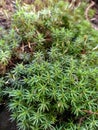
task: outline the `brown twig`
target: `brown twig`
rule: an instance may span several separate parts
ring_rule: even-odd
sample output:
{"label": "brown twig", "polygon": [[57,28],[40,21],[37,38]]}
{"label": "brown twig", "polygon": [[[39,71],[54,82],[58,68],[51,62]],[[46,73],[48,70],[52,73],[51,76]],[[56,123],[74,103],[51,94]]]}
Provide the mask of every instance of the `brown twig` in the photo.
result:
{"label": "brown twig", "polygon": [[80,127],[84,119],[88,116],[93,114],[98,115],[98,112],[93,112],[89,110],[84,110],[82,111],[86,113],[86,115],[85,116],[80,118],[79,121],[79,125]]}
{"label": "brown twig", "polygon": [[95,5],[95,2],[93,1],[91,1],[91,4],[86,8],[85,12],[85,16],[88,21],[90,21],[88,14],[90,9]]}
{"label": "brown twig", "polygon": [[89,110],[83,110],[83,112],[84,112],[91,115],[93,114],[98,115],[98,112],[93,112]]}
{"label": "brown twig", "polygon": [[[98,27],[91,23],[91,21],[92,19],[90,19],[88,14],[89,14],[89,11],[93,6],[95,6],[95,2],[94,1],[91,1],[91,4],[86,8],[86,10],[85,10],[85,16],[88,22],[89,21],[91,23],[91,25],[95,30],[98,30]],[[94,19],[94,18],[93,19]]]}
{"label": "brown twig", "polygon": [[72,9],[76,8],[80,6],[81,2],[80,0],[72,0],[70,3],[69,8]]}
{"label": "brown twig", "polygon": [[79,125],[80,127],[83,121],[86,117],[85,115],[83,118],[82,116],[79,120]]}

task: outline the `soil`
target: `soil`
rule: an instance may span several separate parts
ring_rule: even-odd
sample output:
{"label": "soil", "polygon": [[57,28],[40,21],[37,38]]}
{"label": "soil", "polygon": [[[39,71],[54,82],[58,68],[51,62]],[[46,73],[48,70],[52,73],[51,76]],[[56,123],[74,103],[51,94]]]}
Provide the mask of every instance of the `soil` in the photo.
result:
{"label": "soil", "polygon": [[8,108],[3,105],[1,105],[0,108],[0,130],[18,130],[16,126],[16,123],[15,122],[11,122],[10,119],[10,112],[6,109]]}
{"label": "soil", "polygon": [[12,0],[1,0],[0,3],[0,26],[1,26],[6,29],[10,27],[10,22],[11,24],[10,18],[11,20],[11,14],[13,13],[13,9]]}
{"label": "soil", "polygon": [[[12,1],[14,0],[0,0],[0,27],[2,27],[6,29],[10,28],[11,21],[11,17],[15,9],[14,6],[13,2]],[[11,122],[10,119],[10,113],[4,105],[0,105],[0,130],[17,130],[16,124],[15,122]],[[88,21],[90,22],[94,25],[93,27],[98,30],[98,1],[96,1],[92,0],[95,2],[92,8],[95,10],[95,14],[93,18]],[[30,4],[35,1],[33,0],[24,0],[27,4]]]}

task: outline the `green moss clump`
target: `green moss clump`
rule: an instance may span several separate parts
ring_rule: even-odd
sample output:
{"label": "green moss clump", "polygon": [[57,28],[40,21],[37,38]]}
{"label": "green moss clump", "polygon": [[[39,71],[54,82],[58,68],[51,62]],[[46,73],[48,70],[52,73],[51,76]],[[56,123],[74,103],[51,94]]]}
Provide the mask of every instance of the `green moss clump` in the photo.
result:
{"label": "green moss clump", "polygon": [[[98,33],[90,27],[90,24],[83,18],[84,3],[80,7],[73,11],[68,8],[68,3],[61,1],[56,2],[50,6],[39,11],[31,11],[27,12],[24,8],[18,10],[13,17],[12,27],[20,40],[18,40],[17,44],[19,48],[17,49],[23,49],[19,53],[21,57],[21,62],[19,61],[14,68],[7,73],[5,77],[5,82],[6,88],[4,93],[8,95],[9,101],[9,109],[12,113],[11,118],[12,120],[16,120],[18,128],[21,130],[84,130],[98,130],[98,53],[96,48],[98,39]],[[12,54],[17,57],[17,53]],[[13,44],[10,45],[13,47]]]}

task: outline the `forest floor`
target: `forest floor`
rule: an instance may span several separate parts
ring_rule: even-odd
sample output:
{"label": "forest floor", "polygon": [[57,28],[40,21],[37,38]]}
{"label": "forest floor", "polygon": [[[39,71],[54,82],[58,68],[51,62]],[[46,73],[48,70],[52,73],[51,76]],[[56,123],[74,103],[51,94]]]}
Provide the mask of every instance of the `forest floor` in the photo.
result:
{"label": "forest floor", "polygon": [[[14,6],[12,2],[12,0],[0,0],[0,27],[2,27],[6,29],[8,29],[10,27],[11,21],[11,17],[14,12]],[[15,130],[17,129],[16,126],[15,122],[13,123],[10,122],[9,117],[10,119],[10,114],[7,110],[5,106],[2,107],[4,107],[3,110],[1,105],[0,108],[0,130]],[[90,27],[94,27],[93,28],[98,30],[98,4],[93,3],[89,3],[87,6],[86,13],[86,19],[93,24],[91,24],[92,26]],[[95,10],[95,14],[94,14],[93,18],[89,18],[88,13],[88,12],[90,8],[93,8]],[[32,0],[24,0],[27,2],[25,3],[30,3],[31,5],[31,1],[34,1]],[[84,13],[85,15],[85,12]]]}
{"label": "forest floor", "polygon": [[[11,21],[11,17],[15,10],[15,5],[12,1],[14,0],[0,0],[0,26],[5,27],[3,28],[8,29],[10,27]],[[86,15],[85,17],[90,23],[91,21],[91,25],[94,29],[98,30],[98,4],[96,4],[96,3],[91,1],[87,6],[87,7],[84,12],[84,15]],[[95,13],[93,17],[94,18],[89,18],[89,11],[91,8],[94,9]],[[23,0],[23,2],[27,3],[25,4],[30,4],[34,2],[34,0]]]}

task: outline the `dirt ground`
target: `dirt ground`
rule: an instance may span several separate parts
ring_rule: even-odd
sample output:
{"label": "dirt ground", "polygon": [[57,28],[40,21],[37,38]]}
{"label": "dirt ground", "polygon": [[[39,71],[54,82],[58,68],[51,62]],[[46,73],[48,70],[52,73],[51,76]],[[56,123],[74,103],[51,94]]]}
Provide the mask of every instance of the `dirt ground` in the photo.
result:
{"label": "dirt ground", "polygon": [[16,123],[15,122],[11,122],[10,119],[10,113],[7,109],[6,107],[2,106],[0,106],[0,130],[18,130],[16,126]]}

